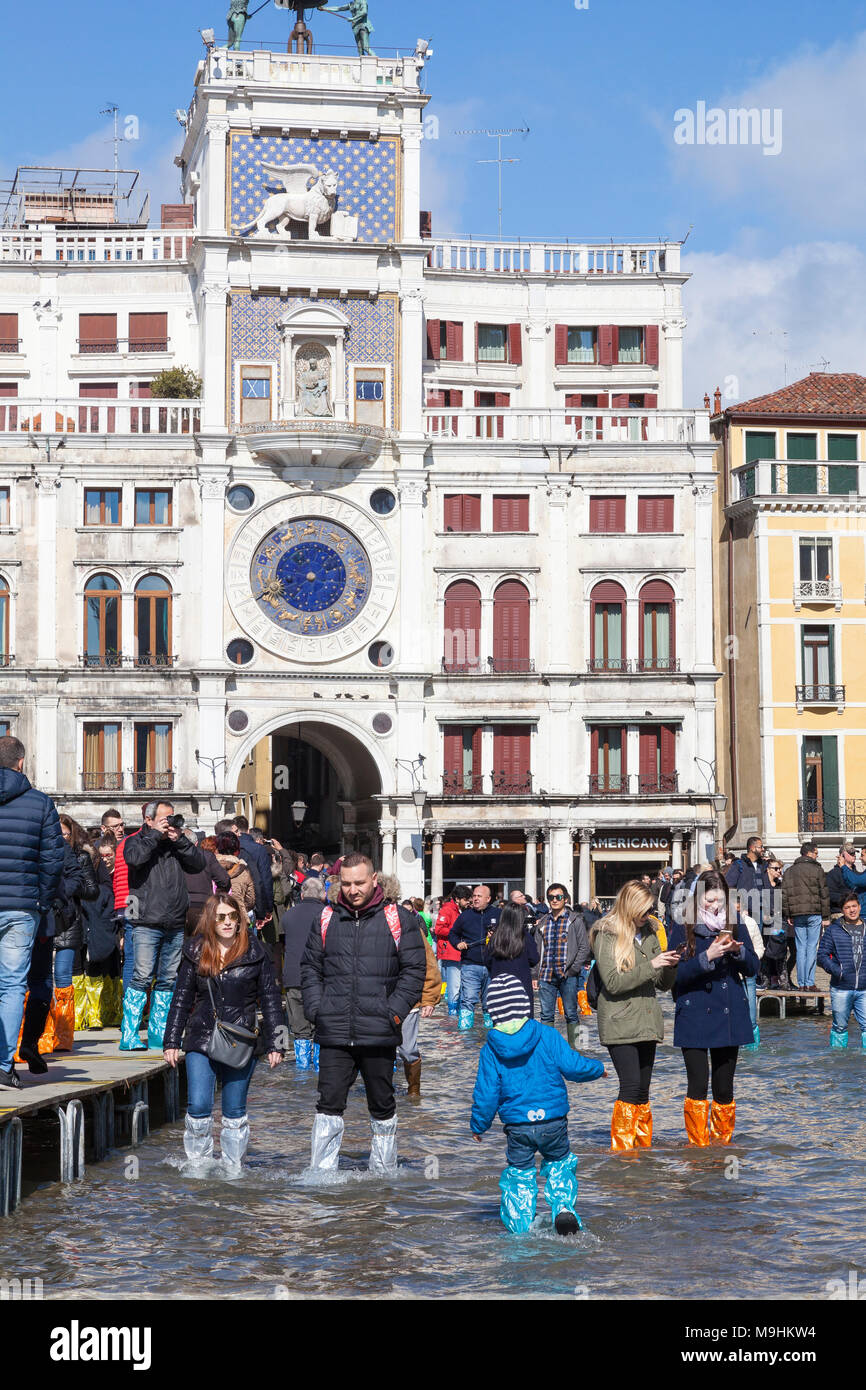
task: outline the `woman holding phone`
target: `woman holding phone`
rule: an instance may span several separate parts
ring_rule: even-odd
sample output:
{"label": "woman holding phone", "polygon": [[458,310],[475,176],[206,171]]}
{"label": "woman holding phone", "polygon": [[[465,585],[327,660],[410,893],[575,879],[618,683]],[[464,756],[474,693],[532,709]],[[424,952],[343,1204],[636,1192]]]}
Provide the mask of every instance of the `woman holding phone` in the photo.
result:
{"label": "woman holding phone", "polygon": [[620,1082],[611,1124],[612,1151],[652,1146],[652,1121],[649,1094],[657,1044],[664,1039],[664,1022],[655,991],[671,989],[679,956],[676,951],[663,951],[655,930],[654,901],[651,890],[635,879],[622,885],[610,913],[598,921],[591,931],[590,940],[600,984],[597,1003],[599,1039],[607,1047]]}
{"label": "woman holding phone", "polygon": [[[739,1048],[753,1042],[753,1031],[744,981],[758,974],[758,960],[748,933],[729,903],[727,886],[720,874],[713,870],[701,874],[686,912],[686,922],[673,924],[669,945],[673,948],[684,947],[672,994],[676,1002],[674,1045],[682,1049],[687,1075],[687,1095],[684,1106],[685,1124],[689,1144],[703,1147],[713,1142],[730,1144],[735,1124],[734,1076]],[[712,1084],[712,1106],[707,1098]]]}

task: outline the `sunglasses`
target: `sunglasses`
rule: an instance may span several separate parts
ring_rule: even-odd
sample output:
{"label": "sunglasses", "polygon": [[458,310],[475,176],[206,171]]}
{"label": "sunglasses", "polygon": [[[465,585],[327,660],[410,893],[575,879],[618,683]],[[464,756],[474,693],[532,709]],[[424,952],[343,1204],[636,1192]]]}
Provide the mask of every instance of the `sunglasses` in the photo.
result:
{"label": "sunglasses", "polygon": [[237,913],[216,913],[216,920],[220,922],[237,923],[238,921]]}
{"label": "sunglasses", "polygon": [[557,893],[555,894],[548,894],[548,902],[559,901],[564,901],[564,894]]}

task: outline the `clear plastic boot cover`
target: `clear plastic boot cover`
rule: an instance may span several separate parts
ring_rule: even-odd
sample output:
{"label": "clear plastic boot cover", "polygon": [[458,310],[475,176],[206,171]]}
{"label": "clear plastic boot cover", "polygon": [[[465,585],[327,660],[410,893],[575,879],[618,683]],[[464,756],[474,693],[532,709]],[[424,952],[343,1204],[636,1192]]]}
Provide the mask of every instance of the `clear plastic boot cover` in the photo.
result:
{"label": "clear plastic boot cover", "polygon": [[239,1171],[249,1143],[250,1133],[248,1115],[235,1118],[229,1118],[223,1117],[221,1132],[221,1153],[224,1166],[230,1170]]}
{"label": "clear plastic boot cover", "polygon": [[197,1118],[187,1114],[185,1118],[184,1148],[187,1159],[193,1163],[202,1163],[212,1158],[213,1152],[213,1121],[212,1116]]}
{"label": "clear plastic boot cover", "polygon": [[369,1165],[369,1172],[384,1174],[397,1172],[396,1147],[397,1115],[385,1120],[371,1119],[372,1137]]}
{"label": "clear plastic boot cover", "polygon": [[344,1122],[342,1116],[316,1113],[312,1132],[310,1169],[331,1171],[337,1169],[344,1128]]}

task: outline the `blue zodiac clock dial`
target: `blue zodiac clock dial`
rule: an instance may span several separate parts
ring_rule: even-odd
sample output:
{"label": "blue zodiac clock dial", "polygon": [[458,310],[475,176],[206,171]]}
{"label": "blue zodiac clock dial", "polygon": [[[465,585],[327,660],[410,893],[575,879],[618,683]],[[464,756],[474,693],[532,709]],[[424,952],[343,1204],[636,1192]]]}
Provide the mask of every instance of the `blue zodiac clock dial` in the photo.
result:
{"label": "blue zodiac clock dial", "polygon": [[251,589],[259,607],[276,626],[287,632],[312,636],[337,632],[355,620],[370,595],[372,574],[368,555],[356,537],[341,525],[324,518],[304,517],[273,529],[258,545],[251,564]]}

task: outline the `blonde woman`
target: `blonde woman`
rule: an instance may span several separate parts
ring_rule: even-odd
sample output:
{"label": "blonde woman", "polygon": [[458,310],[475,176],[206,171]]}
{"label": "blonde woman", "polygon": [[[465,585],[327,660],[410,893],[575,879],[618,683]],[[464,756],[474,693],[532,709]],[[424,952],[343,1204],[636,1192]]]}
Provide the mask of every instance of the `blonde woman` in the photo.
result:
{"label": "blonde woman", "polygon": [[650,889],[634,879],[621,888],[610,912],[593,926],[590,938],[600,984],[597,1007],[599,1039],[608,1050],[620,1084],[611,1124],[612,1151],[619,1151],[652,1145],[652,1116],[648,1097],[657,1044],[663,1040],[664,1030],[661,1007],[656,997],[657,989],[670,990],[675,980],[679,952],[662,950],[655,928],[653,895]]}

